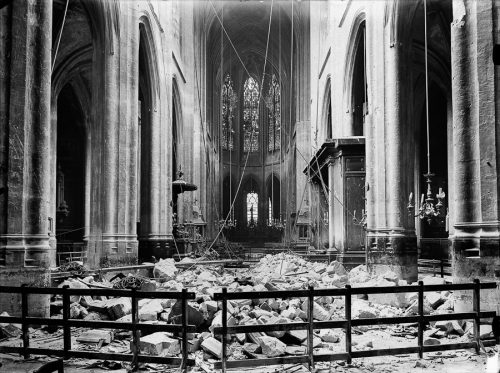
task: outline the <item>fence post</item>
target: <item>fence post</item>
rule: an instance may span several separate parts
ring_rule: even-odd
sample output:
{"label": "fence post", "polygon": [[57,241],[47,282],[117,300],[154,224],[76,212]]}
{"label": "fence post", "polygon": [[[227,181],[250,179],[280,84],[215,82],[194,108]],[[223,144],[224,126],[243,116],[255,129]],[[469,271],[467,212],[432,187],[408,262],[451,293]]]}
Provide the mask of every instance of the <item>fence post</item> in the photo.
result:
{"label": "fence post", "polygon": [[68,323],[70,316],[70,304],[69,285],[64,285],[62,289],[63,293],[62,292],[63,306],[63,319],[64,323],[63,328],[63,342],[64,358],[68,360],[70,356],[69,352],[71,349],[71,328]]}
{"label": "fence post", "polygon": [[31,355],[26,351],[29,347],[29,330],[26,318],[27,318],[28,314],[28,288],[26,284],[23,284],[21,291],[21,306],[22,328],[22,334],[23,346],[24,350],[23,355],[24,359],[28,359]]}
{"label": "fence post", "polygon": [[136,291],[136,289],[131,289],[131,308],[132,328],[133,326],[132,333],[132,338],[133,338],[132,342],[131,351],[133,356],[131,365],[132,371],[137,371],[139,367],[138,357],[140,350],[139,336],[137,328],[138,316],[138,301]]}
{"label": "fence post", "polygon": [[474,334],[476,342],[476,353],[479,354],[480,352],[480,296],[480,279],[474,279],[473,300],[473,312],[475,312],[474,323]]}
{"label": "fence post", "polygon": [[351,355],[352,351],[352,344],[351,321],[351,309],[352,301],[351,296],[352,296],[351,292],[351,288],[350,284],[345,286],[346,291],[345,298],[345,308],[346,328],[345,332],[346,336],[346,351],[348,355],[347,359],[347,363],[350,364],[352,363],[352,359]]}
{"label": "fence post", "polygon": [[188,346],[187,331],[188,322],[187,301],[187,289],[183,288],[182,291],[182,303],[181,301],[182,309],[182,362],[181,369],[187,373]]}
{"label": "fence post", "polygon": [[226,373],[226,364],[227,356],[226,358],[227,338],[227,288],[223,288],[222,291],[222,344],[221,365],[222,373]]}
{"label": "fence post", "polygon": [[314,368],[313,351],[313,320],[314,298],[314,287],[310,285],[309,289],[308,304],[308,315],[307,313],[308,321],[308,346],[309,364],[309,368],[312,372]]}
{"label": "fence post", "polygon": [[423,344],[424,322],[424,285],[423,281],[418,281],[418,313],[419,317],[418,326],[418,356],[421,360],[423,357]]}

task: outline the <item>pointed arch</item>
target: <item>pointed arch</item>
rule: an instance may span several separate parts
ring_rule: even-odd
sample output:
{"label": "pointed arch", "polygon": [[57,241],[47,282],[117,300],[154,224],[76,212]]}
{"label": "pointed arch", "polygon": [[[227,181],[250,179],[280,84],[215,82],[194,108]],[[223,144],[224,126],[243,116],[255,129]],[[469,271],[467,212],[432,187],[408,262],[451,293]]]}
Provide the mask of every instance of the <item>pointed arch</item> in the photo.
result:
{"label": "pointed arch", "polygon": [[363,134],[363,126],[365,110],[367,106],[368,97],[367,96],[367,89],[365,57],[366,14],[362,8],[356,15],[350,31],[348,48],[345,61],[344,86],[344,99],[345,111],[350,114],[350,119],[347,128],[344,129],[348,134],[358,136]]}
{"label": "pointed arch", "polygon": [[331,139],[333,136],[332,110],[331,93],[331,77],[332,76],[328,75],[326,80],[324,93],[322,116],[321,121],[323,134],[325,139]]}

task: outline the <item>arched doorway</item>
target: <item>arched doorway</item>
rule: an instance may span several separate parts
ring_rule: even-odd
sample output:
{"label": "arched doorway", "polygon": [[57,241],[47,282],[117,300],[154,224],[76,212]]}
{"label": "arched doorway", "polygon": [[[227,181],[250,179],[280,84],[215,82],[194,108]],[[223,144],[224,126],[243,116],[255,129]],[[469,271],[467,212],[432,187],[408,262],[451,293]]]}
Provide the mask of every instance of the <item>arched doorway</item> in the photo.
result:
{"label": "arched doorway", "polygon": [[148,49],[148,35],[146,31],[146,27],[144,23],[139,23],[139,75],[138,79],[139,83],[138,90],[138,120],[137,153],[138,154],[137,167],[137,233],[139,241],[139,256],[144,258],[145,252],[149,253],[150,246],[149,237],[153,230],[152,223],[152,205],[151,182],[153,169],[152,162],[152,148],[153,144],[152,137],[153,115],[153,98],[155,94],[151,67],[152,63],[150,53]]}
{"label": "arched doorway", "polygon": [[352,125],[350,131],[350,135],[355,136],[364,136],[364,122],[368,103],[367,100],[366,65],[366,58],[365,54],[366,50],[366,23],[364,20],[360,23],[355,41],[353,66],[352,75],[351,108],[352,116]]}
{"label": "arched doorway", "polygon": [[61,90],[57,99],[57,131],[56,164],[56,231],[58,259],[59,264],[67,260],[82,259],[82,253],[84,249],[85,219],[85,192],[87,132],[84,113],[77,97],[71,85],[67,84]]}

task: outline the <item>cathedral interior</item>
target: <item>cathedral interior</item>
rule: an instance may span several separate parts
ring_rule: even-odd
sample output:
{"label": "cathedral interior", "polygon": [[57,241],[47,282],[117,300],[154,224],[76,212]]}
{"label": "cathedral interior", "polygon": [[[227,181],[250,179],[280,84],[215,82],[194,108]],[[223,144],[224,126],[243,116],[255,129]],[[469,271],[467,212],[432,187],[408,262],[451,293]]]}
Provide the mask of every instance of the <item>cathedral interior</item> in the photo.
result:
{"label": "cathedral interior", "polygon": [[391,266],[404,278],[416,279],[418,258],[451,259],[453,277],[467,278],[473,275],[491,277],[500,265],[499,238],[496,107],[498,102],[493,51],[497,37],[496,6],[490,2],[438,0],[420,1],[144,1],[130,2],[86,0],[1,2],[0,159],[0,263],[2,271],[42,269],[57,265],[66,252],[80,255],[90,267],[129,263],[187,253],[204,243],[225,241],[252,249],[286,248],[317,251],[335,255],[347,263],[366,263],[374,268]]}
{"label": "cathedral interior", "polygon": [[[74,264],[89,271],[160,266],[161,260],[207,260],[219,264],[237,259],[245,263],[272,261],[273,255],[286,253],[324,264],[324,268],[366,269],[371,276],[391,275],[396,284],[417,284],[424,266],[441,266],[442,283],[459,284],[500,281],[500,122],[496,114],[500,107],[500,2],[489,0],[0,0],[0,288],[25,284],[41,289],[54,283],[54,274]],[[500,307],[499,295],[492,292],[479,299],[479,284],[474,298],[476,348],[479,352],[480,303]],[[19,312],[21,296],[0,296],[0,311]],[[56,306],[57,300],[39,296],[29,312]],[[194,305],[213,308],[212,318],[218,306],[207,293]],[[423,355],[423,313],[421,309],[418,336]],[[312,361],[313,325],[310,317],[308,350]],[[213,283],[225,278],[199,271]],[[151,317],[156,323],[164,314],[164,306]],[[63,308],[61,319],[69,320],[69,308]],[[331,280],[323,272],[315,281]],[[63,294],[62,307],[70,306]],[[316,306],[307,306],[311,316]]]}
{"label": "cathedral interior", "polygon": [[157,0],[0,0],[0,282],[12,285],[46,279],[51,269],[74,257],[90,268],[131,265],[156,259],[199,255],[216,247],[230,247],[250,253],[269,253],[285,250],[327,256],[350,266],[365,264],[374,272],[390,269],[409,282],[417,280],[419,259],[449,261],[452,281],[493,280],[500,275],[500,197],[499,172],[500,132],[495,111],[500,108],[500,83],[495,50],[499,41],[498,2],[471,0],[376,0],[285,1]]}

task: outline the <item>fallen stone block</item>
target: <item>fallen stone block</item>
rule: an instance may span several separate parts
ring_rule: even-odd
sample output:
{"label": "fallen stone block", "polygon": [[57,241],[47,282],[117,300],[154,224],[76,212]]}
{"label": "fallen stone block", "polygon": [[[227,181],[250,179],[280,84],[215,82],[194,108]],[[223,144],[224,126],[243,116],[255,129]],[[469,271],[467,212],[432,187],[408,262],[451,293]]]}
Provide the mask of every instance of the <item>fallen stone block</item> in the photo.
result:
{"label": "fallen stone block", "polygon": [[[369,300],[374,303],[385,305],[389,305],[394,307],[403,308],[407,306],[406,296],[405,293],[386,293],[382,294],[369,294]],[[378,278],[373,280],[369,282],[369,287],[385,287],[396,286],[395,283],[382,278]]]}
{"label": "fallen stone block", "polygon": [[441,292],[429,292],[425,293],[425,298],[426,298],[433,309],[436,309],[446,301],[446,298],[443,297]]}
{"label": "fallen stone block", "polygon": [[202,349],[206,352],[220,359],[222,358],[222,343],[216,339],[212,337],[208,337],[210,338],[205,339],[201,344]]}
{"label": "fallen stone block", "polygon": [[[21,325],[19,324],[5,323],[0,323],[0,335],[7,338],[20,336],[22,333]],[[1,312],[0,316],[11,316],[6,312]]]}
{"label": "fallen stone block", "polygon": [[335,343],[339,342],[340,338],[339,335],[332,330],[330,329],[323,329],[321,330],[320,331],[319,336],[322,341],[331,343]]}
{"label": "fallen stone block", "polygon": [[102,340],[104,344],[110,344],[114,339],[114,332],[110,330],[95,329],[93,330],[89,330],[84,332],[76,338],[76,341],[83,343],[98,343]]}
{"label": "fallen stone block", "polygon": [[110,299],[106,301],[106,309],[111,319],[114,320],[121,318],[131,313],[131,302],[130,298],[121,297],[121,298]]}
{"label": "fallen stone block", "polygon": [[[205,321],[203,314],[199,310],[188,304],[187,306],[188,324],[198,326],[202,325]],[[169,316],[168,321],[175,324],[182,324],[182,305],[181,300],[177,300],[177,301],[172,307]]]}
{"label": "fallen stone block", "polygon": [[300,344],[306,340],[307,338],[307,331],[305,330],[290,330],[285,333],[292,342],[293,343]]}
{"label": "fallen stone block", "polygon": [[109,320],[109,318],[108,314],[101,313],[92,311],[88,313],[88,315],[83,318],[84,320],[89,321],[97,321],[102,320],[100,321]]}
{"label": "fallen stone block", "polygon": [[445,321],[437,321],[434,326],[434,327],[439,329],[447,333],[447,334],[454,333],[459,334],[457,335],[461,335],[465,334],[461,326],[458,322],[457,320],[449,320]]}
{"label": "fallen stone block", "polygon": [[244,333],[238,333],[234,335],[236,340],[239,342],[237,343],[244,344],[246,340],[246,334]]}
{"label": "fallen stone block", "polygon": [[176,268],[174,259],[170,258],[166,259],[160,259],[159,262],[155,263],[154,269],[153,272],[155,278],[174,279],[178,271],[178,269]]}
{"label": "fallen stone block", "polygon": [[352,303],[352,318],[373,318],[377,317],[377,310],[373,307],[367,302],[362,300],[357,300]]}
{"label": "fallen stone block", "polygon": [[255,343],[245,343],[243,347],[244,352],[246,353],[251,357],[255,358],[256,355],[261,353],[262,351],[262,350],[259,344]]}
{"label": "fallen stone block", "polygon": [[291,319],[293,320],[297,315],[297,313],[294,308],[288,308],[290,309],[286,309],[282,311],[281,310],[280,316],[284,317],[285,318]]}
{"label": "fallen stone block", "polygon": [[163,332],[157,332],[140,338],[139,346],[141,351],[146,354],[160,356],[171,356],[180,353],[180,345],[178,340],[170,337],[167,333]]}
{"label": "fallen stone block", "polygon": [[[317,336],[313,336],[313,348],[317,348],[318,347],[322,344],[322,340],[318,337]],[[301,345],[307,346],[308,342],[307,340],[306,340],[302,342]]]}
{"label": "fallen stone block", "polygon": [[347,275],[347,272],[344,267],[340,262],[336,261],[332,261],[326,268],[325,273],[330,274],[336,274],[340,276]]}
{"label": "fallen stone block", "polygon": [[429,337],[424,339],[424,346],[436,345],[440,345],[441,344],[439,340],[435,338]]}
{"label": "fallen stone block", "polygon": [[[416,300],[412,302],[412,303],[405,311],[404,315],[407,316],[414,315],[418,315],[419,310],[418,309],[418,300]],[[423,306],[424,315],[427,315],[431,313],[432,309],[432,308],[429,302],[424,298],[424,308]]]}
{"label": "fallen stone block", "polygon": [[[89,289],[89,287],[80,281],[75,279],[70,278],[62,282],[58,287],[63,288],[61,287],[68,286],[72,289]],[[81,298],[81,296],[77,295],[71,295],[70,298],[70,302],[73,303],[79,303]]]}
{"label": "fallen stone block", "polygon": [[480,339],[488,339],[493,338],[492,325],[487,324],[483,324],[481,325],[480,326]]}
{"label": "fallen stone block", "polygon": [[[330,313],[323,307],[316,302],[314,302],[313,307],[313,319],[315,319],[321,321],[326,321],[330,319]],[[308,300],[307,300],[301,304],[301,310],[307,313],[308,307]]]}
{"label": "fallen stone block", "polygon": [[144,321],[156,321],[158,318],[158,314],[162,312],[163,308],[162,304],[163,300],[159,299],[153,299],[148,302],[142,305],[143,306],[139,308],[139,320]]}
{"label": "fallen stone block", "polygon": [[282,342],[278,339],[274,337],[264,335],[260,339],[260,344],[263,354],[269,357],[275,357],[284,355],[286,348],[286,344]]}
{"label": "fallen stone block", "polygon": [[193,353],[200,349],[201,345],[201,339],[199,338],[194,338],[189,340],[188,341],[188,349],[189,353]]}
{"label": "fallen stone block", "polygon": [[446,280],[444,278],[431,276],[427,276],[422,279],[422,281],[424,284],[425,285],[442,285],[446,284]]}
{"label": "fallen stone block", "polygon": [[87,309],[89,311],[93,311],[105,314],[107,313],[107,308],[106,306],[108,301],[106,300],[94,300],[88,302]]}
{"label": "fallen stone block", "polygon": [[285,353],[285,354],[290,355],[305,355],[307,350],[305,346],[286,346]]}

